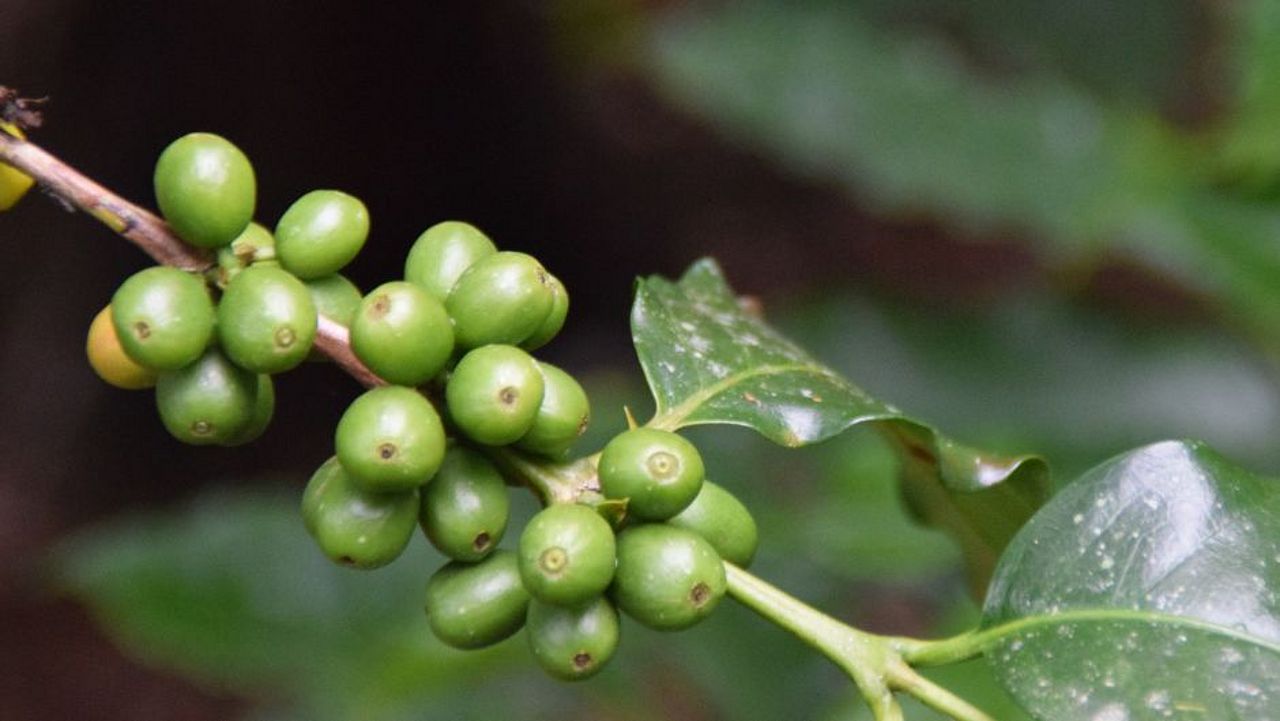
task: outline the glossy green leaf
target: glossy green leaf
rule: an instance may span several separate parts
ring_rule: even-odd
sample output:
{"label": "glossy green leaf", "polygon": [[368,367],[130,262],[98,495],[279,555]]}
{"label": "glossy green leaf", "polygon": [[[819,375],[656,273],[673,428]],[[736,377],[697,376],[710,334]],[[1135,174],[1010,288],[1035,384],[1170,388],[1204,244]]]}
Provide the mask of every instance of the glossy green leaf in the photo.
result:
{"label": "glossy green leaf", "polygon": [[798,347],[740,304],[714,261],[704,260],[694,264],[677,283],[655,276],[639,282],[632,312],[632,336],[656,403],[656,414],[650,425],[672,430],[701,424],[729,424],[750,427],[780,445],[796,447],[824,440],[860,423],[876,422],[901,454],[903,490],[911,507],[923,521],[947,530],[960,542],[977,588],[982,588],[1002,548],[1048,496],[1048,472],[1042,460],[1025,456],[1007,458],[984,454],[952,440],[869,395]]}
{"label": "glossy green leaf", "polygon": [[1274,720],[1280,707],[1280,481],[1243,471],[1200,443],[1165,442],[1138,449],[1101,465],[1058,494],[1020,533],[1000,560],[985,606],[983,624],[974,641],[982,646],[1001,683],[1035,716],[1046,721],[1192,719]]}

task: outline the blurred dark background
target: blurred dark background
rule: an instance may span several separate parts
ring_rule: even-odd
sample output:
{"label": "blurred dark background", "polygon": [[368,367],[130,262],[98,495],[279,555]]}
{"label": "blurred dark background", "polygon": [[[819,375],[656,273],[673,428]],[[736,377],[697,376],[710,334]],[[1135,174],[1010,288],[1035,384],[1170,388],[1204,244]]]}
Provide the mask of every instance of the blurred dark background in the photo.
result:
{"label": "blurred dark background", "polygon": [[[407,246],[426,226],[450,217],[475,222],[503,247],[534,253],[567,284],[574,303],[567,328],[543,356],[581,375],[594,398],[599,439],[620,425],[621,404],[647,405],[625,325],[633,278],[652,273],[674,276],[698,256],[716,256],[739,292],[761,297],[768,316],[866,389],[969,442],[1048,455],[1063,481],[1113,452],[1165,436],[1200,436],[1260,471],[1280,468],[1276,361],[1280,356],[1280,132],[1280,12],[1273,3],[882,0],[789,3],[617,0],[394,3],[0,1],[0,83],[50,100],[35,141],[125,197],[152,206],[151,164],[169,140],[196,129],[224,134],[249,154],[259,175],[259,219],[270,226],[292,199],[315,187],[336,187],[363,198],[374,222],[370,242],[348,273],[364,289],[400,275]],[[148,259],[95,223],[35,194],[0,219],[3,432],[0,443],[0,719],[585,718],[823,718],[856,715],[853,696],[831,669],[736,608],[680,641],[635,629],[613,670],[580,688],[542,681],[517,641],[466,663],[422,638],[417,596],[430,568],[425,547],[384,573],[353,575],[317,564],[291,508],[304,481],[330,451],[332,427],[357,386],[330,367],[311,364],[278,383],[278,417],[261,442],[235,450],[186,448],[164,434],[147,393],[118,392],[97,381],[82,357],[85,328],[121,280]],[[865,433],[830,442],[797,461],[743,431],[699,432],[727,483],[761,515],[763,572],[856,621],[893,632],[930,634],[970,614],[950,546],[902,519],[892,487],[893,460]],[[952,680],[1004,706],[979,670]],[[304,586],[313,604],[303,613],[287,599]]]}

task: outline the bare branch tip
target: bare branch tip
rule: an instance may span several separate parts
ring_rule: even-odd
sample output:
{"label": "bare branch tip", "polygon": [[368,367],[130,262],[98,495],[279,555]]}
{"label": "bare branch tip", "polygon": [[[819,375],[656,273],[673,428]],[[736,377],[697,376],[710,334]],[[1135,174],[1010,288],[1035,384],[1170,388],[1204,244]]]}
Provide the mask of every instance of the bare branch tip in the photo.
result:
{"label": "bare branch tip", "polygon": [[42,112],[39,108],[49,101],[49,97],[35,98],[23,98],[17,90],[0,84],[0,120],[13,125],[23,131],[41,127],[44,119]]}

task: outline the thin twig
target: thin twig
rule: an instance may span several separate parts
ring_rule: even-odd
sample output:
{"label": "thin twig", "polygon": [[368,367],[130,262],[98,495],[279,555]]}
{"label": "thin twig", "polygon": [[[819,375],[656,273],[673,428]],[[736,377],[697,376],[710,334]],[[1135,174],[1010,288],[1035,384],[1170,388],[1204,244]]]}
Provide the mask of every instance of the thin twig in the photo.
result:
{"label": "thin twig", "polygon": [[995,721],[995,719],[945,688],[938,685],[921,675],[901,660],[889,665],[887,670],[890,684],[896,689],[910,694],[928,706],[958,721]]}
{"label": "thin twig", "polygon": [[346,326],[323,315],[319,315],[315,343],[315,347],[363,385],[367,387],[386,385],[385,381],[370,370],[356,357],[349,343],[349,332]]}
{"label": "thin twig", "polygon": [[184,244],[159,217],[110,191],[34,144],[0,132],[0,159],[31,176],[43,187],[66,203],[91,215],[139,247],[159,263],[194,271],[203,271],[213,264],[213,254]]}
{"label": "thin twig", "polygon": [[[133,243],[159,263],[194,271],[204,271],[213,265],[212,253],[185,244],[161,218],[113,193],[38,146],[0,131],[0,161],[15,167],[32,177],[49,192],[66,203],[91,215]],[[315,347],[365,386],[384,385],[384,381],[371,371],[355,356],[350,347],[347,328],[343,324],[320,315]]]}

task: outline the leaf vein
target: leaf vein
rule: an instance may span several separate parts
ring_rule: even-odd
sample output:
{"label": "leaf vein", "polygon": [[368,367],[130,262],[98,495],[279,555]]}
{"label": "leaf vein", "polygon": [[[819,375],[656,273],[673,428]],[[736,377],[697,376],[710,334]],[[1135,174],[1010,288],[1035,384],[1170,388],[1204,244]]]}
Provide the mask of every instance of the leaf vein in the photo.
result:
{"label": "leaf vein", "polygon": [[680,403],[665,410],[660,409],[648,425],[667,430],[675,430],[681,427],[684,420],[716,397],[742,383],[760,376],[782,375],[795,372],[806,372],[831,382],[861,398],[866,397],[841,377],[819,366],[802,363],[791,363],[757,366],[748,370],[730,375],[713,384],[704,387]]}

